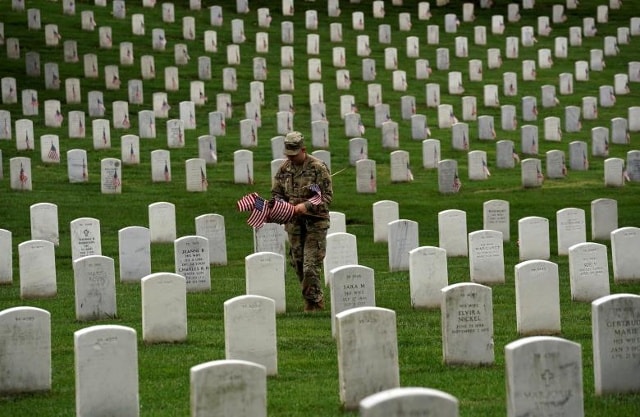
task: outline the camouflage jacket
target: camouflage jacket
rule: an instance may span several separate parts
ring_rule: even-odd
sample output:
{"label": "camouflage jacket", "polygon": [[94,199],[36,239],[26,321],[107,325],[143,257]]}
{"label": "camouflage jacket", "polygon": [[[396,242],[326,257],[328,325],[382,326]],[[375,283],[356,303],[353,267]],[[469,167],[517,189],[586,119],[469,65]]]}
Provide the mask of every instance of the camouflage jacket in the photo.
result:
{"label": "camouflage jacket", "polygon": [[[274,177],[272,191],[271,190],[272,197],[282,199],[295,205],[305,201],[306,208],[310,218],[314,217],[328,219],[329,217],[329,207],[333,198],[332,181],[329,170],[324,162],[308,153],[302,165],[297,166],[293,164],[288,160],[284,162],[278,170]],[[309,189],[312,184],[317,184],[320,188],[322,196],[322,203],[318,205],[314,205],[307,201],[316,194]]]}

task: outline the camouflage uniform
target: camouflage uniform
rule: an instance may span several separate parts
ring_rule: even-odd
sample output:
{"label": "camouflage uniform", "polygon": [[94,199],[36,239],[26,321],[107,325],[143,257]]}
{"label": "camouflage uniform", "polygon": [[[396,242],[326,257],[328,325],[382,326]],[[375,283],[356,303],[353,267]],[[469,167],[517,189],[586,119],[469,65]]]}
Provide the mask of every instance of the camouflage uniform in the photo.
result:
{"label": "camouflage uniform", "polygon": [[[280,198],[295,205],[304,202],[307,210],[307,214],[294,217],[285,227],[289,237],[290,247],[290,260],[301,284],[302,292],[306,305],[323,306],[323,291],[321,285],[320,272],[326,250],[326,234],[330,224],[329,215],[329,206],[333,196],[331,176],[325,163],[317,158],[307,154],[302,165],[296,165],[288,160],[284,162],[275,175],[272,196],[276,198]],[[307,200],[315,194],[308,188],[315,183],[320,187],[323,201],[320,205],[313,205]]]}

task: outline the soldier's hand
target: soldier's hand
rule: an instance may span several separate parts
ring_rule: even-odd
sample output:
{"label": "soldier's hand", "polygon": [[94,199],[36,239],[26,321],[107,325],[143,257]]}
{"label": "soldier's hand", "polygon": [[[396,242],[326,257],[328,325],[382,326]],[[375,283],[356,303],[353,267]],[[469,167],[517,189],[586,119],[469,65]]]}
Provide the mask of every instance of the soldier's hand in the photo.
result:
{"label": "soldier's hand", "polygon": [[307,213],[307,209],[305,204],[304,202],[296,205],[295,205],[294,209],[294,213],[297,215],[302,215]]}

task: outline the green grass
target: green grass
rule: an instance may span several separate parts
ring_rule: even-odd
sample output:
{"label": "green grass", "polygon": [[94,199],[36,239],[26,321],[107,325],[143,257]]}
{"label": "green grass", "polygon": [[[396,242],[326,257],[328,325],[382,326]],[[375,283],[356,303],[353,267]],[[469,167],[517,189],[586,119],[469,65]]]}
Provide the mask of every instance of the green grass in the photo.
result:
{"label": "green grass", "polygon": [[[539,37],[535,47],[521,47],[518,60],[505,59],[501,70],[486,69],[486,50],[491,47],[504,49],[506,36],[519,36],[522,24],[536,26],[537,15],[551,16],[552,1],[537,0],[535,10],[523,11],[520,24],[508,24],[503,37],[489,34],[492,14],[506,14],[506,3],[489,10],[476,9],[476,22],[462,23],[456,35],[443,34],[445,13],[463,14],[459,1],[438,9],[431,1],[433,16],[429,22],[417,21],[417,2],[405,1],[403,6],[386,5],[386,19],[372,19],[370,2],[355,4],[342,0],[340,18],[327,18],[325,2],[296,2],[295,17],[281,17],[281,2],[251,1],[251,13],[237,17],[233,2],[224,6],[224,28],[209,27],[209,10],[191,11],[181,2],[176,4],[176,23],[161,22],[161,6],[143,9],[140,2],[127,2],[127,20],[111,19],[109,8],[94,7],[92,0],[77,0],[76,16],[64,16],[60,2],[28,0],[26,8],[40,8],[43,25],[56,22],[64,40],[77,39],[79,55],[97,52],[101,77],[84,80],[82,64],[63,63],[63,47],[44,47],[44,31],[27,31],[26,13],[10,11],[10,0],[0,0],[5,37],[19,37],[23,59],[1,61],[1,75],[16,77],[19,89],[38,88],[40,104],[50,98],[61,99],[63,111],[86,110],[86,95],[93,90],[104,90],[106,103],[127,99],[126,81],[141,78],[139,60],[144,54],[154,54],[157,79],[144,82],[145,105],[129,105],[132,127],[129,131],[112,130],[112,149],[93,151],[91,139],[68,139],[66,123],[59,129],[45,128],[43,110],[33,119],[37,138],[44,133],[59,134],[62,153],[81,146],[89,153],[90,183],[68,184],[65,157],[60,165],[41,164],[38,152],[17,152],[14,141],[0,141],[5,176],[0,182],[0,228],[12,231],[14,252],[14,284],[0,287],[0,308],[31,305],[51,311],[53,384],[51,392],[0,398],[0,416],[68,416],[74,414],[73,332],[94,324],[75,321],[69,222],[86,215],[101,220],[103,255],[118,258],[117,231],[125,226],[148,225],[148,204],[164,200],[176,204],[177,236],[195,234],[195,217],[210,212],[225,216],[229,265],[211,268],[212,291],[188,295],[188,341],[183,344],[145,345],[141,339],[140,286],[117,283],[118,318],[98,323],[130,326],[138,332],[140,407],[142,417],[189,415],[189,368],[197,364],[224,358],[223,301],[244,293],[244,257],[253,252],[252,233],[243,216],[235,211],[235,201],[250,190],[267,195],[270,187],[270,138],[276,135],[275,116],[279,99],[280,22],[291,19],[295,26],[295,128],[310,136],[304,10],[318,9],[320,20],[321,55],[333,172],[347,168],[334,177],[335,198],[332,210],[346,213],[347,231],[357,236],[360,263],[375,270],[377,305],[396,311],[401,385],[438,388],[460,399],[460,416],[505,416],[504,346],[517,339],[513,267],[518,263],[517,220],[528,215],[549,218],[552,254],[556,253],[555,211],[568,207],[584,208],[589,223],[591,200],[604,197],[618,200],[619,226],[640,226],[638,183],[616,189],[603,187],[603,158],[591,158],[589,172],[570,172],[567,180],[545,181],[543,188],[522,190],[519,169],[495,169],[495,142],[477,140],[477,125],[470,121],[471,148],[487,151],[492,174],[490,181],[466,181],[466,153],[450,149],[451,130],[438,130],[436,110],[425,106],[425,83],[441,83],[441,102],[452,104],[460,116],[461,97],[446,94],[447,72],[435,70],[429,80],[415,80],[415,60],[405,58],[405,37],[418,36],[425,43],[427,23],[441,25],[440,47],[450,48],[452,70],[462,71],[466,94],[482,98],[483,84],[501,84],[504,71],[521,72],[521,59],[537,59],[537,48],[553,48],[553,37]],[[445,366],[442,362],[440,311],[411,309],[408,272],[389,272],[386,244],[373,243],[372,204],[385,198],[400,203],[400,217],[418,221],[420,245],[438,245],[437,213],[452,208],[466,211],[469,232],[482,229],[482,202],[495,198],[510,202],[511,240],[504,246],[506,284],[493,286],[495,365],[480,367]],[[277,318],[279,375],[268,379],[268,411],[271,416],[349,416],[339,402],[336,344],[331,335],[329,313],[304,315],[294,271],[287,269],[287,313]],[[172,118],[177,118],[178,102],[189,99],[189,80],[197,80],[197,57],[205,54],[201,39],[204,30],[217,30],[219,53],[211,54],[213,79],[205,83],[210,103],[197,109],[198,130],[186,132],[187,147],[172,150],[172,183],[151,183],[149,152],[166,147],[164,120],[156,120],[158,138],[141,140],[141,164],[123,167],[123,194],[101,195],[98,177],[100,159],[120,156],[119,135],[137,132],[137,111],[151,109],[151,94],[164,89],[163,67],[173,66],[173,44],[187,43],[192,61],[180,69],[180,91],[169,93]],[[544,116],[564,116],[564,105],[581,105],[581,96],[597,96],[600,84],[612,85],[614,74],[627,72],[627,62],[640,60],[637,37],[620,47],[621,55],[607,58],[604,72],[591,72],[589,82],[575,82],[573,96],[560,96],[561,106],[542,109],[540,85],[557,85],[558,73],[573,72],[575,60],[588,60],[590,48],[603,48],[604,35],[615,35],[618,26],[628,25],[636,10],[626,1],[622,10],[609,12],[610,24],[598,24],[598,37],[584,38],[582,47],[571,47],[568,60],[556,59],[552,69],[538,70],[537,81],[523,82],[519,74],[519,97],[500,97],[502,104],[514,104],[520,113],[521,96],[538,97],[538,125],[542,139]],[[227,67],[225,46],[230,42],[230,21],[242,17],[248,41],[241,45],[242,64],[236,67],[240,89],[232,94],[235,115],[227,124],[227,136],[217,138],[218,164],[207,168],[209,190],[205,193],[187,193],[184,182],[184,161],[197,155],[196,137],[208,133],[207,114],[215,109],[215,94],[222,92],[222,68]],[[20,300],[17,244],[30,239],[29,206],[42,201],[59,205],[60,245],[56,250],[58,296],[42,300]],[[640,395],[594,396],[590,314],[590,304],[571,302],[567,258],[551,255],[559,267],[563,337],[582,345],[586,416],[628,416],[639,414]],[[255,185],[233,185],[233,152],[239,148],[239,126],[250,91],[255,32],[269,32],[268,74],[258,147],[254,150]],[[390,104],[392,117],[399,123],[401,149],[411,152],[414,183],[390,184],[389,150],[380,148],[381,134],[374,126],[374,111],[367,107],[367,91],[361,77],[361,58],[356,56],[356,35],[368,33],[384,102]],[[400,96],[415,95],[418,113],[427,115],[433,137],[442,140],[442,158],[457,159],[464,187],[458,195],[439,195],[435,170],[421,170],[421,142],[410,140],[411,123],[400,118]],[[354,95],[366,127],[370,158],[377,160],[378,192],[374,195],[355,193],[355,169],[348,164],[348,144],[338,105],[341,94]],[[25,77],[24,53],[38,50],[41,64],[58,61],[61,78],[81,78],[83,104],[65,104],[64,90],[45,91],[43,77]],[[610,125],[611,117],[627,117],[627,107],[637,105],[637,85],[631,84],[631,95],[619,96],[614,108],[600,108],[598,120],[584,122],[580,133],[564,134],[562,143],[540,142],[540,159],[547,150],[562,149],[568,156],[568,143],[573,140],[590,141],[590,128]],[[135,66],[119,68],[123,87],[116,91],[105,91],[103,67],[119,63],[118,44],[124,41],[134,42]],[[18,192],[10,189],[8,163],[15,155],[32,157],[33,192]],[[93,10],[98,25],[113,27],[114,49],[98,50],[98,32],[80,31],[80,11]],[[384,47],[397,46],[400,68],[407,72],[409,91],[393,92],[390,71],[384,70]],[[331,51],[333,46],[345,46],[352,84],[350,91],[336,91]],[[568,22],[554,25],[552,35],[568,36],[570,26],[581,26],[583,17],[596,15],[596,5],[608,3],[583,0],[578,10],[568,11]],[[173,245],[152,245],[152,272],[173,271]],[[469,281],[468,258],[448,259],[449,283]],[[151,29],[162,26],[169,40],[166,52],[151,50]],[[181,18],[188,15],[196,18],[197,41],[182,41]],[[484,61],[484,82],[469,82],[467,76],[469,58]],[[130,15],[145,13],[146,36],[131,36]],[[470,49],[468,58],[455,58],[454,36],[468,36]],[[269,6],[273,20],[269,30],[257,27],[257,8]],[[351,12],[362,9],[367,17],[365,32],[351,30]],[[393,30],[391,46],[377,43],[377,25],[390,24]],[[473,26],[488,26],[487,47],[473,46]],[[329,24],[333,22],[343,22],[343,43],[330,44]],[[413,12],[411,32],[397,32],[399,12]],[[640,283],[620,284],[611,282],[611,293],[640,293]],[[421,44],[420,55],[435,67],[435,46]],[[610,156],[624,158],[633,145],[611,145]],[[511,139],[519,149],[519,131],[498,131],[498,139]],[[478,115],[492,115],[499,127],[500,110],[478,106]],[[22,118],[20,105],[2,105],[12,113],[12,121]]]}

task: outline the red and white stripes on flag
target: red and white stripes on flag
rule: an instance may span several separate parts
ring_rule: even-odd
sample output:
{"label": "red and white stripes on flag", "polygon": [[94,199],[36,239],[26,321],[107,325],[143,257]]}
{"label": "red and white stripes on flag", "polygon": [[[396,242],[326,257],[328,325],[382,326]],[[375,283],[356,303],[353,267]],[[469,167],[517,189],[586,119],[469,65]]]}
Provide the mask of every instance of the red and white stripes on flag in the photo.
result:
{"label": "red and white stripes on flag", "polygon": [[274,199],[269,202],[269,206],[268,221],[273,223],[284,224],[289,222],[293,218],[295,209],[293,205],[283,200],[278,199]]}
{"label": "red and white stripes on flag", "polygon": [[48,153],[48,158],[56,161],[60,159],[57,149],[53,143],[52,141],[50,149]]}
{"label": "red and white stripes on flag", "polygon": [[246,195],[239,200],[237,202],[237,207],[238,211],[250,211],[254,208],[255,200],[258,196],[258,194],[256,193],[252,193]]}
{"label": "red and white stripes on flag", "polygon": [[254,206],[250,216],[247,220],[247,224],[252,227],[256,228],[260,228],[267,221],[268,209],[267,203],[264,199],[257,195],[254,202]]}
{"label": "red and white stripes on flag", "polygon": [[322,195],[320,187],[316,184],[312,184],[309,188],[314,194],[311,198],[308,199],[309,202],[314,205],[318,205],[322,203]]}
{"label": "red and white stripes on flag", "polygon": [[[294,217],[295,209],[294,205],[286,201],[279,199],[266,200],[254,192],[243,196],[236,204],[238,211],[251,212],[247,222],[251,227],[260,228],[265,222],[283,224],[288,223]],[[312,184],[309,189],[315,194],[307,201],[314,205],[318,205],[323,202],[320,187],[316,184]]]}

